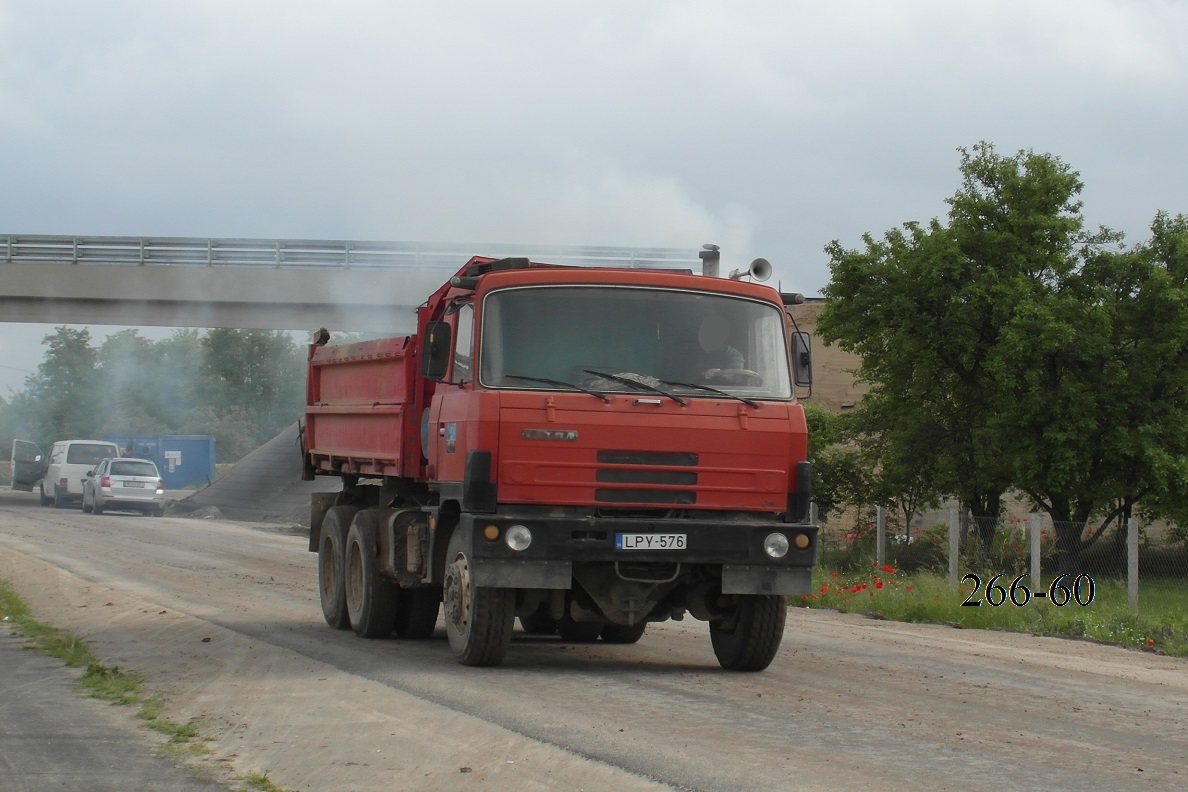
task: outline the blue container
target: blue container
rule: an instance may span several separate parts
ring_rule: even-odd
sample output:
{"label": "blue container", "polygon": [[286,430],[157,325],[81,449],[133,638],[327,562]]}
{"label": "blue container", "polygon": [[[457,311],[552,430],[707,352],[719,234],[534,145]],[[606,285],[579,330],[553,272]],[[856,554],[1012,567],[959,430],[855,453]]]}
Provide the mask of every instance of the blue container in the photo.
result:
{"label": "blue container", "polygon": [[149,459],[155,462],[165,482],[166,489],[182,489],[193,486],[206,486],[215,478],[215,439],[208,435],[152,435],[112,434],[102,438],[118,445],[122,455]]}

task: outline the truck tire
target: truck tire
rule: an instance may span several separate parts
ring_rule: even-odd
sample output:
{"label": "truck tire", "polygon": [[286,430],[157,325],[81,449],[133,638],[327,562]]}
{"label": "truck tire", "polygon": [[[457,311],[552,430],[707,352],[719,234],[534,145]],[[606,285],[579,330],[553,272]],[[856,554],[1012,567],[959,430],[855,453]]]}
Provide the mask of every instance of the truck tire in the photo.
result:
{"label": "truck tire", "polygon": [[357,509],[350,506],[335,506],[328,511],[323,522],[318,548],[318,576],[321,605],[325,621],[334,629],[349,629],[350,623],[346,605],[345,582],[345,547],[347,532]]}
{"label": "truck tire", "polygon": [[382,576],[379,571],[377,537],[378,509],[364,509],[355,515],[347,535],[345,559],[345,588],[348,616],[355,633],[362,638],[385,638],[391,635],[395,622],[398,588],[394,582]]}
{"label": "truck tire", "polygon": [[768,667],[777,653],[782,639],[786,619],[787,603],[786,597],[777,595],[737,595],[738,604],[735,613],[727,620],[710,622],[710,637],[715,654],[722,668],[737,671],[760,671]]}
{"label": "truck tire", "polygon": [[420,640],[430,638],[435,630],[441,603],[441,589],[434,588],[400,589],[397,597],[395,617],[395,632],[398,637],[405,639]]}
{"label": "truck tire", "polygon": [[574,643],[591,643],[597,640],[606,623],[601,621],[585,622],[576,622],[567,612],[557,623],[557,632],[563,641]]}
{"label": "truck tire", "polygon": [[53,507],[59,509],[66,508],[67,504],[67,499],[65,495],[58,491],[58,490],[55,486],[55,493],[53,497]]}
{"label": "truck tire", "polygon": [[614,644],[634,644],[640,640],[646,630],[647,622],[640,622],[633,625],[624,625],[608,623],[601,629],[600,636],[604,642]]}
{"label": "truck tire", "polygon": [[457,661],[468,666],[496,666],[502,662],[509,646],[515,619],[515,593],[512,589],[484,588],[472,586],[468,550],[471,545],[469,528],[458,527],[449,540],[445,562],[443,589],[443,606],[447,638]]}
{"label": "truck tire", "polygon": [[53,502],[53,498],[46,495],[44,488],[44,482],[39,487],[39,502],[41,507],[49,507]]}

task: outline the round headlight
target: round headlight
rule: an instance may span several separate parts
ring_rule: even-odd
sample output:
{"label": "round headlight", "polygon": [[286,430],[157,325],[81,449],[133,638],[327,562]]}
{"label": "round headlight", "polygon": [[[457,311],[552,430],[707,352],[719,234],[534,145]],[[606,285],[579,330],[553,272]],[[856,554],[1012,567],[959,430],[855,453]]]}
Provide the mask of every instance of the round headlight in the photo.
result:
{"label": "round headlight", "polygon": [[787,553],[790,547],[788,538],[783,533],[772,533],[766,537],[764,544],[764,551],[771,558],[776,559],[784,557]]}
{"label": "round headlight", "polygon": [[508,528],[505,534],[505,542],[510,549],[518,552],[526,550],[530,545],[532,541],[532,535],[530,530],[526,526],[517,524]]}

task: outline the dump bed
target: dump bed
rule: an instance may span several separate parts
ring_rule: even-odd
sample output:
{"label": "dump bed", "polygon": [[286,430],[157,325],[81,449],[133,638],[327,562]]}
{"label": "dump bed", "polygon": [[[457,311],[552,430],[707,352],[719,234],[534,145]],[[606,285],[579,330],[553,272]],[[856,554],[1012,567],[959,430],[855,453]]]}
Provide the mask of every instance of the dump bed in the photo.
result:
{"label": "dump bed", "polygon": [[415,367],[415,340],[410,337],[395,337],[338,346],[311,346],[308,366],[304,445],[307,465],[316,473],[329,474],[352,473],[368,476],[417,476],[422,463],[415,389],[419,380]]}

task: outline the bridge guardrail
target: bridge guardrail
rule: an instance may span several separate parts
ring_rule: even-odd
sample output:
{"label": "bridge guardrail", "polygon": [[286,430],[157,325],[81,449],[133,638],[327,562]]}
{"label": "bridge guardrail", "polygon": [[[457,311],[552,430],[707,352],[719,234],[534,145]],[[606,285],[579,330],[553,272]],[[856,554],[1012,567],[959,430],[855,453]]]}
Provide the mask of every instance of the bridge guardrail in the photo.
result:
{"label": "bridge guardrail", "polygon": [[307,268],[382,269],[455,269],[474,254],[499,257],[522,256],[557,264],[652,268],[661,267],[699,269],[698,251],[672,248],[574,247],[535,245],[487,244],[468,245],[370,241],[214,238],[22,235],[5,235],[0,250],[6,263],[61,263],[99,265]]}

